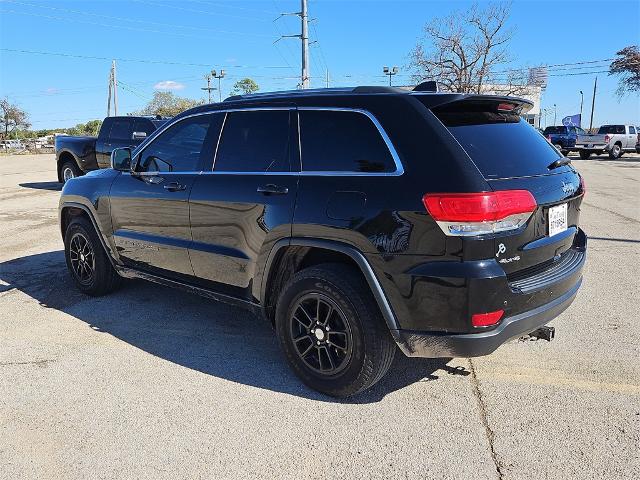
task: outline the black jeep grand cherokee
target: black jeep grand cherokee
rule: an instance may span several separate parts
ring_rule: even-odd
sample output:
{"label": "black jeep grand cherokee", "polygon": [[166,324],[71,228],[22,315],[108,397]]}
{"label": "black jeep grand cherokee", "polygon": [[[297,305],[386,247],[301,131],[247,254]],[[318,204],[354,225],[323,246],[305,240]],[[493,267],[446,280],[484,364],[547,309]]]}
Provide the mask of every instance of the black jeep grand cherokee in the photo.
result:
{"label": "black jeep grand cherokee", "polygon": [[550,144],[519,116],[532,106],[525,100],[506,97],[403,91],[385,87],[359,87],[232,97],[223,103],[190,109],[160,128],[135,150],[119,149],[112,154],[112,167],[66,183],[60,201],[60,221],[68,267],[79,288],[91,296],[111,292],[123,277],[136,277],[186,289],[215,299],[251,307],[272,322],[291,368],[306,384],[331,396],[349,396],[375,384],[390,367],[397,345],[406,356],[431,357],[476,356],[489,354],[506,341],[538,329],[569,307],[581,283],[587,237],[578,226],[584,188],[580,176]]}

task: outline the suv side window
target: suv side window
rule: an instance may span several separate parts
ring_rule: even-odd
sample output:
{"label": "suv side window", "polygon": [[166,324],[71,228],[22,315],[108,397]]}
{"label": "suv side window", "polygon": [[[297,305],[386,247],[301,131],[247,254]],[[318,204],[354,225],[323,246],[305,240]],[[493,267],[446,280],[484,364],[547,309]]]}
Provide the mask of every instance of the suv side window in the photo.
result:
{"label": "suv side window", "polygon": [[631,134],[635,134],[636,132],[635,128],[633,127],[635,126],[629,126],[629,133]]}
{"label": "suv side window", "polygon": [[214,146],[218,136],[223,116],[219,114],[211,114],[207,115],[199,115],[181,120],[156,137],[139,155],[138,165],[136,170],[140,172],[187,172],[200,171],[204,162],[212,158]]}
{"label": "suv side window", "polygon": [[126,119],[114,119],[110,132],[109,137],[110,140],[120,140],[124,141],[132,139],[133,125],[132,120]]}
{"label": "suv side window", "polygon": [[151,121],[146,119],[135,119],[134,124],[132,132],[145,132],[148,136],[155,131],[155,127]]}
{"label": "suv side window", "polygon": [[228,113],[225,122],[213,168],[214,172],[287,172],[291,170],[289,156],[290,110],[257,110],[255,111],[236,111]]}
{"label": "suv side window", "polygon": [[396,168],[390,150],[376,127],[369,117],[360,112],[346,111],[316,110],[300,110],[300,130],[302,165],[303,171],[367,172],[393,172]]}

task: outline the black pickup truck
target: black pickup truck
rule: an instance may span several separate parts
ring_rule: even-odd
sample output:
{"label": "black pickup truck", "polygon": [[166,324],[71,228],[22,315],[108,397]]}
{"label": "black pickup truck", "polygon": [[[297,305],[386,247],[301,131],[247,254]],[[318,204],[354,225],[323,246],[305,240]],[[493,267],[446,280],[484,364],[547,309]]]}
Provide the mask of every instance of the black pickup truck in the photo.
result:
{"label": "black pickup truck", "polygon": [[160,126],[166,122],[167,118],[157,117],[131,116],[114,116],[105,118],[101,126],[98,136],[72,136],[62,135],[56,136],[55,145],[58,181],[63,183],[72,178],[83,175],[89,171],[109,167],[112,149],[123,147],[135,147]]}

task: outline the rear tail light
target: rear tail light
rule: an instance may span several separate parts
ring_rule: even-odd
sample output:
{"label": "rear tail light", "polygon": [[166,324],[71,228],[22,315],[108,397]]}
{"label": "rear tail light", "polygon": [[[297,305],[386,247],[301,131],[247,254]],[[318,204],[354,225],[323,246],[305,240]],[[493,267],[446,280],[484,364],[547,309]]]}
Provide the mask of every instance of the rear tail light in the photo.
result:
{"label": "rear tail light", "polygon": [[528,190],[508,190],[503,191],[472,193],[455,193],[425,194],[422,199],[425,207],[446,235],[453,236],[474,236],[518,229],[527,222],[537,205],[533,196]]}
{"label": "rear tail light", "polygon": [[580,188],[583,196],[587,195],[586,194],[586,185],[584,181],[584,178],[581,174],[580,177]]}
{"label": "rear tail light", "polygon": [[472,315],[471,322],[474,327],[484,327],[496,325],[501,319],[504,313],[504,310],[497,310],[497,311],[486,313],[476,314]]}

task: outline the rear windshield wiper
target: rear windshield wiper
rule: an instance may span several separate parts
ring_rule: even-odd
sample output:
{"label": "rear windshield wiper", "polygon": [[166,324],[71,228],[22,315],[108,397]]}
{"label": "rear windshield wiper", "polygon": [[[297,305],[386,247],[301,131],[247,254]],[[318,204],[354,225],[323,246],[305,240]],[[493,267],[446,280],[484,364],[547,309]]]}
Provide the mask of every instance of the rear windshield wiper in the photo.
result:
{"label": "rear windshield wiper", "polygon": [[571,159],[567,157],[563,157],[561,158],[556,160],[550,164],[546,167],[550,170],[557,168],[561,166],[567,165],[571,163]]}

